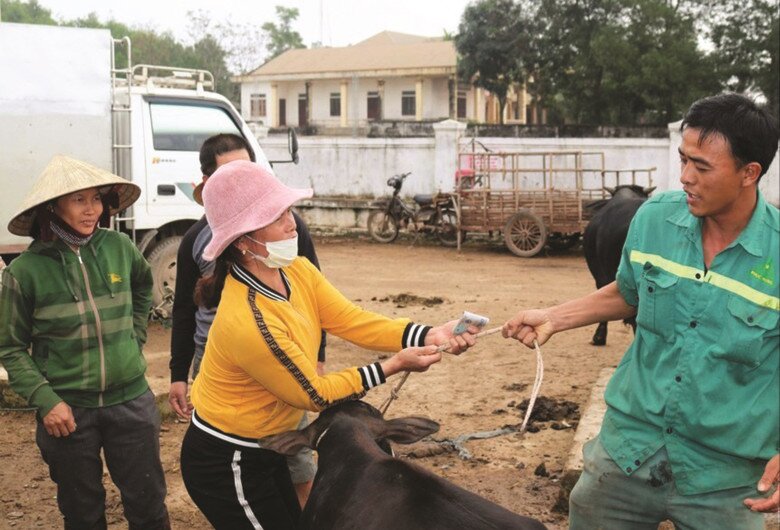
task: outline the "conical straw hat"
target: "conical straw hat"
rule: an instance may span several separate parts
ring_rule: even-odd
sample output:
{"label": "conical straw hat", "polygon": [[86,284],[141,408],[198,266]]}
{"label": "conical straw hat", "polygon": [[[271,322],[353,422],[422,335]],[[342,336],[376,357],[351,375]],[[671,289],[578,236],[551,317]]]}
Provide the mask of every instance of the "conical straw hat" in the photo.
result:
{"label": "conical straw hat", "polygon": [[82,161],[62,155],[55,155],[38,178],[17,212],[10,221],[8,225],[9,232],[21,236],[29,236],[35,216],[35,208],[53,199],[81,190],[97,187],[103,188],[109,186],[114,188],[119,198],[118,209],[111,208],[112,215],[127,208],[137,200],[141,191],[138,186],[112,173]]}

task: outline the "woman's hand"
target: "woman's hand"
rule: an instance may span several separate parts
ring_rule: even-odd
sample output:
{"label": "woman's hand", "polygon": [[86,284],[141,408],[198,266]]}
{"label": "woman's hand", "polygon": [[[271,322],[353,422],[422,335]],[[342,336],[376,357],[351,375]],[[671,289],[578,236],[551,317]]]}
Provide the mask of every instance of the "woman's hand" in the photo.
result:
{"label": "woman's hand", "polygon": [[412,347],[401,350],[390,358],[382,362],[381,366],[385,376],[388,377],[402,371],[425,372],[431,365],[440,361],[442,357],[442,353],[436,351],[437,347],[432,345],[423,347]]}
{"label": "woman's hand", "polygon": [[64,402],[60,402],[52,408],[48,414],[42,420],[44,427],[48,434],[57,438],[62,437],[66,437],[76,430],[76,423],[70,407]]}
{"label": "woman's hand", "polygon": [[476,343],[476,339],[474,335],[480,331],[474,326],[469,326],[468,331],[460,335],[453,335],[453,329],[459,320],[452,320],[440,326],[434,327],[429,330],[426,336],[425,341],[426,346],[430,345],[441,346],[445,344],[449,345],[449,353],[457,355],[465,351]]}

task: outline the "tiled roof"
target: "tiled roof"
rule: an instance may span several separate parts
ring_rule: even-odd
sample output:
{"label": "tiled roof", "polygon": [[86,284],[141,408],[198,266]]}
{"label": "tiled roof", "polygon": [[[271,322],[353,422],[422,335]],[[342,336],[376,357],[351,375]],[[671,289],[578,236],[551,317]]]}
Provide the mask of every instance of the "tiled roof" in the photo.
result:
{"label": "tiled roof", "polygon": [[315,74],[372,71],[403,70],[417,70],[433,68],[456,68],[456,53],[454,43],[437,38],[431,38],[385,31],[354,45],[343,47],[329,47],[289,50],[250,73],[246,77],[278,76],[288,74]]}

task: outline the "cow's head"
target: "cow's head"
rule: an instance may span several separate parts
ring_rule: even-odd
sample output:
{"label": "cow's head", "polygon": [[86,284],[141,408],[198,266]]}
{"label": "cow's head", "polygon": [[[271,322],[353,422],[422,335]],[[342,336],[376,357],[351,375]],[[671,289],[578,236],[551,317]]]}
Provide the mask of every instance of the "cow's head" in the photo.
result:
{"label": "cow's head", "polygon": [[408,417],[386,420],[376,408],[362,401],[349,401],[334,406],[322,411],[317,419],[307,427],[299,431],[290,431],[260,439],[262,447],[290,457],[305,447],[315,450],[335,422],[357,422],[366,429],[381,448],[388,454],[392,454],[387,439],[402,444],[413,443],[439,430],[439,424],[429,419],[421,417]]}
{"label": "cow's head", "polygon": [[621,196],[628,198],[628,197],[649,198],[650,194],[657,188],[654,186],[648,187],[644,187],[636,185],[619,185],[615,187],[604,187],[604,190],[608,192],[612,197]]}

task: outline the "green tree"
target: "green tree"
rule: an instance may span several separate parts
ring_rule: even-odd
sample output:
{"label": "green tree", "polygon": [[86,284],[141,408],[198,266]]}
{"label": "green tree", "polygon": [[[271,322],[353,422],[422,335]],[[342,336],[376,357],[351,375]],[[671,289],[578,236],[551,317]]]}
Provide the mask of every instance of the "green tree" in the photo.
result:
{"label": "green tree", "polygon": [[265,33],[268,42],[266,46],[269,55],[267,59],[271,59],[290,49],[305,48],[301,35],[296,31],[291,28],[291,23],[299,17],[299,10],[296,8],[288,8],[281,6],[276,6],[275,8],[279,23],[267,22],[262,25],[262,29]]}
{"label": "green tree", "polygon": [[717,90],[717,82],[711,64],[697,45],[697,35],[693,17],[687,7],[693,0],[541,0],[536,16],[543,30],[534,37],[539,72],[538,76],[545,105],[556,109],[566,121],[583,124],[604,125],[663,124],[677,119],[693,100]]}
{"label": "green tree", "polygon": [[706,1],[702,10],[704,22],[703,29],[714,47],[713,60],[723,88],[739,92],[760,92],[766,97],[768,105],[776,116],[780,116],[780,19],[779,4],[777,0],[746,0],[738,2],[722,2]]}
{"label": "green tree", "polygon": [[193,41],[197,42],[208,36],[214,40],[224,52],[224,59],[229,71],[234,74],[242,74],[252,71],[264,62],[265,52],[265,37],[261,29],[255,25],[239,22],[228,18],[223,20],[216,20],[207,12],[201,10],[188,12],[189,22],[189,34]]}
{"label": "green tree", "polygon": [[717,75],[710,60],[698,46],[695,20],[685,3],[666,0],[637,0],[629,7],[630,25],[628,29],[629,40],[637,54],[633,93],[642,100],[633,117],[634,123],[641,122],[664,124],[680,119],[692,102],[702,97],[718,91]]}
{"label": "green tree", "polygon": [[[151,30],[132,28],[122,23],[112,20],[104,22],[99,20],[93,12],[85,17],[67,22],[71,26],[109,29],[114,38],[130,37],[132,45],[131,55],[133,65],[142,64],[160,65],[184,68],[203,69],[210,71],[214,75],[215,83],[214,90],[235,102],[239,96],[236,84],[231,81],[231,75],[226,65],[226,53],[212,35],[204,34],[190,46],[180,43],[170,32],[160,33]],[[116,65],[121,68],[127,65],[126,48],[121,46],[116,49]]]}
{"label": "green tree", "polygon": [[453,38],[458,54],[458,75],[462,78],[470,81],[473,85],[488,90],[498,98],[500,107],[500,119],[503,124],[503,113],[510,86],[525,81],[529,46],[527,38],[528,34],[527,27],[530,23],[522,14],[519,5],[510,0],[480,0],[468,5],[463,13],[457,35]]}
{"label": "green tree", "polygon": [[55,21],[52,17],[50,10],[40,5],[37,0],[31,0],[25,3],[20,0],[0,0],[0,19],[4,22],[9,22],[35,24],[56,25]]}

